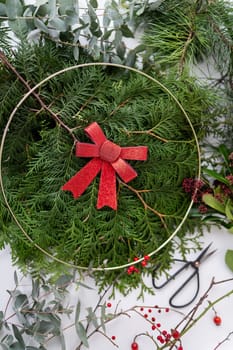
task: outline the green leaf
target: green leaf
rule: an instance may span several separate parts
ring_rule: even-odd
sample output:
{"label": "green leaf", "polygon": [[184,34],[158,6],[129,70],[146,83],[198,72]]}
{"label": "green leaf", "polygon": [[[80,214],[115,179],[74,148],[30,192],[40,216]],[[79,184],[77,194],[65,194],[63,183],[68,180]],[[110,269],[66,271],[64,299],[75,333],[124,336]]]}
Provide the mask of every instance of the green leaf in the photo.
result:
{"label": "green leaf", "polygon": [[124,37],[130,38],[134,38],[134,34],[133,33],[126,24],[122,24],[124,25],[121,25],[119,29],[120,29]]}
{"label": "green leaf", "polygon": [[229,232],[233,234],[233,225],[229,230]]}
{"label": "green leaf", "polygon": [[16,325],[13,324],[12,327],[14,335],[16,339],[21,347],[22,348],[24,349],[25,348],[25,344],[21,334],[16,326]]}
{"label": "green leaf", "polygon": [[65,22],[66,21],[61,20],[63,19],[58,18],[54,18],[49,21],[49,26],[53,28],[62,32],[65,32],[67,30],[67,26]]}
{"label": "green leaf", "polygon": [[17,287],[19,284],[17,273],[18,272],[14,271],[14,282]]}
{"label": "green leaf", "polygon": [[7,17],[8,15],[9,19],[14,19],[18,16],[21,16],[23,12],[23,7],[20,1],[18,0],[6,0],[6,4],[5,2]]}
{"label": "green leaf", "polygon": [[36,300],[38,299],[39,295],[40,288],[39,287],[39,281],[38,279],[34,280],[33,278],[32,283],[32,294],[31,294],[33,299]]}
{"label": "green leaf", "polygon": [[220,201],[216,199],[213,195],[209,194],[204,194],[202,197],[203,202],[207,205],[221,213],[225,214],[225,206],[219,202]]}
{"label": "green leaf", "polygon": [[68,274],[66,274],[61,276],[57,279],[56,283],[56,287],[57,287],[61,289],[63,289],[67,287],[72,281],[73,280],[73,276]]}
{"label": "green leaf", "polygon": [[97,329],[99,326],[96,315],[91,307],[88,307],[87,310],[88,314],[87,318],[88,322],[92,322],[95,328]]}
{"label": "green leaf", "polygon": [[225,209],[225,211],[226,215],[229,220],[233,221],[233,206],[231,201],[230,198],[227,202]]}
{"label": "green leaf", "polygon": [[90,0],[90,3],[93,8],[97,8],[98,7],[98,3],[97,0]]}
{"label": "green leaf", "polygon": [[73,50],[73,54],[76,61],[80,60],[79,59],[79,47],[77,46],[75,46]]}
{"label": "green leaf", "polygon": [[81,308],[81,304],[79,300],[76,307],[75,316],[75,324],[78,323],[80,315]]}
{"label": "green leaf", "polygon": [[229,185],[229,181],[215,171],[210,169],[204,168],[203,167],[203,172],[208,175],[212,178],[217,180],[227,185]]}
{"label": "green leaf", "polygon": [[101,326],[104,332],[106,331],[105,323],[106,317],[106,306],[104,303],[101,307],[101,316],[100,318],[101,322]]}
{"label": "green leaf", "polygon": [[4,4],[0,3],[0,16],[5,16],[3,17],[7,16],[6,6]]}
{"label": "green leaf", "polygon": [[26,294],[20,294],[15,297],[14,305],[14,309],[18,311],[21,311],[21,309],[27,306],[28,306],[28,298]]}
{"label": "green leaf", "polygon": [[233,250],[227,250],[227,251],[225,255],[225,260],[226,264],[230,269],[233,273]]}
{"label": "green leaf", "polygon": [[75,325],[76,331],[80,339],[84,346],[88,348],[89,347],[86,331],[82,323],[80,322],[79,322],[75,323]]}
{"label": "green leaf", "polygon": [[34,22],[35,26],[43,32],[48,33],[48,29],[44,22],[41,20],[37,18],[34,18]]}
{"label": "green leaf", "polygon": [[130,66],[133,67],[135,63],[136,59],[136,55],[134,50],[130,50],[127,56],[125,63],[126,66]]}

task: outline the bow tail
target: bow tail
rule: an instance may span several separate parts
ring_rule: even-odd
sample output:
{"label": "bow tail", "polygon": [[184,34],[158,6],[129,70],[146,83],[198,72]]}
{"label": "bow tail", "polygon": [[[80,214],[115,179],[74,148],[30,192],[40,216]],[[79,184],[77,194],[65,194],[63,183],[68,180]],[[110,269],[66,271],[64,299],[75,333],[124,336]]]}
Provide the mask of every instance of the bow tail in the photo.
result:
{"label": "bow tail", "polygon": [[83,194],[83,193],[97,175],[99,172],[101,168],[102,162],[103,161],[98,158],[93,158],[78,172],[66,183],[63,185],[62,190],[66,190],[72,192],[74,198],[77,198]]}
{"label": "bow tail", "polygon": [[99,187],[97,203],[97,209],[99,209],[103,207],[104,206],[108,206],[115,210],[117,209],[116,187],[116,176],[115,171],[109,162],[103,161],[102,164],[100,180]]}

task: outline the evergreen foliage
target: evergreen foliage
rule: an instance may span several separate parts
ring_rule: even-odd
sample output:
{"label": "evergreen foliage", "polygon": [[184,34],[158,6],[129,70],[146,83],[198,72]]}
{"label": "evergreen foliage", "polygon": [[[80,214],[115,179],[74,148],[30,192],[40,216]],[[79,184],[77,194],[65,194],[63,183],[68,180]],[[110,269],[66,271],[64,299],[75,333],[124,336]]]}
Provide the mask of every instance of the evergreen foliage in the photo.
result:
{"label": "evergreen foliage", "polygon": [[[3,149],[3,181],[8,200],[17,218],[33,242],[29,241],[13,221],[3,202],[1,204],[1,243],[10,243],[14,261],[23,268],[30,267],[35,271],[44,271],[56,273],[67,267],[51,261],[34,246],[35,243],[57,258],[76,265],[90,267],[118,266],[133,261],[134,257],[142,257],[159,247],[172,233],[180,223],[190,203],[190,198],[183,192],[181,184],[184,177],[196,177],[198,165],[197,149],[193,134],[182,112],[171,97],[158,86],[139,74],[127,72],[123,70],[93,66],[67,72],[49,81],[39,88],[39,96],[49,109],[44,109],[32,94],[18,110],[10,126]],[[70,193],[61,190],[62,185],[87,163],[86,159],[74,157],[74,139],[89,142],[82,130],[93,121],[98,122],[109,139],[122,146],[148,145],[149,157],[147,162],[131,162],[139,176],[127,185],[118,180],[118,210],[114,211],[105,207],[100,210],[95,209],[98,190],[98,176],[78,200],[74,200]],[[45,42],[43,46],[30,46],[23,44],[10,60],[19,76],[33,86],[51,73],[74,64],[67,51],[57,49],[53,43]],[[199,136],[202,137],[212,115],[209,108],[214,103],[210,93],[196,84],[195,80],[187,76],[177,81],[175,73],[170,72],[168,76],[159,78],[162,83],[175,94],[187,112]],[[0,71],[0,119],[1,131],[4,128],[10,113],[26,91],[24,84],[3,64]],[[96,273],[97,282],[101,287],[113,281],[120,275],[119,289],[123,290],[128,285],[130,289],[141,283],[141,274],[127,275],[126,271],[120,272]],[[171,260],[175,248],[169,243],[156,257],[156,261],[161,261],[161,268],[167,268]],[[185,254],[185,232],[194,233],[194,229],[198,223],[188,219],[179,233],[181,241],[178,249]],[[66,128],[53,118],[53,113],[58,116]],[[153,262],[146,272],[153,268]]]}

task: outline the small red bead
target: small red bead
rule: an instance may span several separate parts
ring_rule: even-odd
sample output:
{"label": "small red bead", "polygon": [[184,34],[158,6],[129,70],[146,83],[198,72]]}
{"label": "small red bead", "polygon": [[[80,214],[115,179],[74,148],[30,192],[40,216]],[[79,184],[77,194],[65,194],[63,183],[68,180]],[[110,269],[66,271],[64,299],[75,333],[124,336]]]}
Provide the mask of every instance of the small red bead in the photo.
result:
{"label": "small red bead", "polygon": [[148,314],[144,314],[144,318],[148,318]]}
{"label": "small red bead", "polygon": [[157,327],[160,328],[161,326],[161,324],[159,323],[157,323]]}
{"label": "small red bead", "polygon": [[165,330],[163,330],[162,333],[165,337],[167,335],[167,331]]}
{"label": "small red bead", "polygon": [[156,318],[154,317],[151,318],[152,322],[155,322]]}
{"label": "small red bead", "polygon": [[133,342],[131,345],[131,349],[134,350],[138,350],[139,349],[138,344],[139,343]]}
{"label": "small red bead", "polygon": [[214,323],[218,326],[221,325],[222,321],[220,317],[219,316],[215,316],[213,319]]}
{"label": "small red bead", "polygon": [[147,264],[147,261],[143,260],[141,263],[141,264],[144,268]]}
{"label": "small red bead", "polygon": [[109,308],[113,305],[109,302],[107,304],[108,309]]}
{"label": "small red bead", "polygon": [[166,307],[165,312],[169,312],[170,310],[171,309],[167,308]]}
{"label": "small red bead", "polygon": [[179,350],[183,350],[183,348],[184,347],[180,346],[176,349]]}
{"label": "small red bead", "polygon": [[113,335],[111,338],[113,340],[117,339],[115,338],[117,337]]}
{"label": "small red bead", "polygon": [[148,312],[151,313],[152,311],[152,309],[148,309]]}
{"label": "small red bead", "polygon": [[151,329],[152,327],[152,330],[154,330],[156,329],[156,325],[152,325]]}
{"label": "small red bead", "polygon": [[138,257],[133,257],[135,258],[132,260],[137,261],[140,259]]}
{"label": "small red bead", "polygon": [[142,307],[141,306],[140,311],[144,311],[144,308]]}

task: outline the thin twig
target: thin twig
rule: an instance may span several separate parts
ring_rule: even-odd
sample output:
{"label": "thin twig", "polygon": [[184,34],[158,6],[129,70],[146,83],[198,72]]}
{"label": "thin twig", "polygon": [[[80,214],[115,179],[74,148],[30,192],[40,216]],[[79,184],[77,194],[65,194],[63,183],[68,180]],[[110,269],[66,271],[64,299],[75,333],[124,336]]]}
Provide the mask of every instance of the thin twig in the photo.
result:
{"label": "thin twig", "polygon": [[217,350],[221,345],[227,341],[229,341],[231,336],[233,335],[233,331],[229,333],[226,338],[225,338],[217,344],[217,346],[212,350]]}

